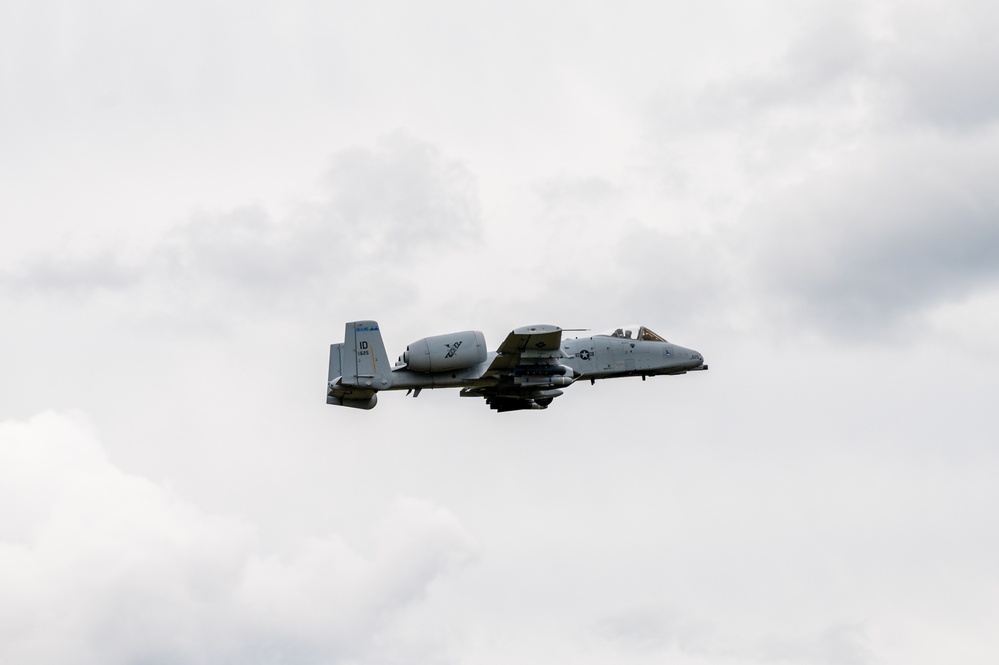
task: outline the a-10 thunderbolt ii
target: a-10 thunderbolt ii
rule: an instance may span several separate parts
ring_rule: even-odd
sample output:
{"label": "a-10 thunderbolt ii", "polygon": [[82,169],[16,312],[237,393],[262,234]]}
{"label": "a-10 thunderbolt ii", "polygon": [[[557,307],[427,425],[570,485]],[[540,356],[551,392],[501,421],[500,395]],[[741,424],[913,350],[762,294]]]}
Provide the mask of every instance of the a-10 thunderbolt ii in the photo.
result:
{"label": "a-10 thunderbolt ii", "polygon": [[554,325],[534,325],[513,329],[495,352],[488,352],[483,334],[478,331],[465,331],[423,338],[410,344],[394,366],[389,364],[378,323],[373,320],[346,323],[345,341],[330,346],[327,404],[371,410],[377,404],[377,392],[385,390],[408,390],[415,398],[423,389],[461,388],[460,396],[483,397],[491,408],[499,412],[529,409],[544,409],[570,385],[577,381],[633,376],[677,375],[709,368],[699,352],[668,342],[645,326],[629,326],[589,337],[562,339],[563,330]]}

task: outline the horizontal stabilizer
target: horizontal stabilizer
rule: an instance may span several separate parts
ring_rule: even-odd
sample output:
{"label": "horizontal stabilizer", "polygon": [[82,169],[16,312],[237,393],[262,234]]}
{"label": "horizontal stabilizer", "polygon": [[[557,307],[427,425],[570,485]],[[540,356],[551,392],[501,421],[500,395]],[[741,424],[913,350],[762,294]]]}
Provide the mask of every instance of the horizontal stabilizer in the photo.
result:
{"label": "horizontal stabilizer", "polygon": [[374,408],[377,403],[377,395],[372,392],[370,396],[366,398],[353,398],[330,396],[327,397],[327,404],[367,410]]}

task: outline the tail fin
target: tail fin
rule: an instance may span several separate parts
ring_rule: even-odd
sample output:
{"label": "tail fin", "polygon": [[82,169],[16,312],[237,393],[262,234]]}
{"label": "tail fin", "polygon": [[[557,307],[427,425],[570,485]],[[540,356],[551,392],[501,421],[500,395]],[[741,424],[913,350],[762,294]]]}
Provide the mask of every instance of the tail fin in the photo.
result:
{"label": "tail fin", "polygon": [[[380,333],[378,324],[374,321],[358,321],[347,323],[345,329],[345,341],[339,350],[340,362],[340,372],[343,384],[379,390],[388,388],[392,382],[391,368]],[[331,348],[331,372],[333,369],[333,353]]]}
{"label": "tail fin", "polygon": [[359,321],[346,324],[345,342],[330,345],[327,397],[327,404],[371,410],[377,403],[376,391],[387,388],[391,385],[391,370],[376,321]]}

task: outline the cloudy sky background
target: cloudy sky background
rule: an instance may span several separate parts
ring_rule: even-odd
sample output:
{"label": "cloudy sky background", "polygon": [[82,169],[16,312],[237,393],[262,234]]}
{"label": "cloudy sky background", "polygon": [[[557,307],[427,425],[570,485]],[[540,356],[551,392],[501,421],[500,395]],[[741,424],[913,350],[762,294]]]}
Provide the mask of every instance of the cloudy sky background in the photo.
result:
{"label": "cloudy sky background", "polygon": [[[999,11],[985,2],[446,3],[15,2],[0,4],[0,658],[27,663],[815,663],[994,663],[999,654],[999,454],[996,450],[999,334]],[[575,385],[547,411],[499,414],[452,391],[386,394],[371,413],[324,405],[328,344],[341,339],[346,320],[379,319],[390,356],[425,335],[480,328],[493,348],[511,328],[536,322],[599,329],[636,321],[705,354],[708,374]]]}

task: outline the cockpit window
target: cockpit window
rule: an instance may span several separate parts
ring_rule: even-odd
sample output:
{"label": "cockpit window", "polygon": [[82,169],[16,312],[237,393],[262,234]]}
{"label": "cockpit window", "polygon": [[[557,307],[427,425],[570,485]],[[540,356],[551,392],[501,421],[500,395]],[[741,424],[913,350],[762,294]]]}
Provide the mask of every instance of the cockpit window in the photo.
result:
{"label": "cockpit window", "polygon": [[639,334],[639,339],[646,341],[666,342],[666,340],[651,330],[641,326]]}
{"label": "cockpit window", "polygon": [[635,325],[630,325],[608,330],[598,334],[600,335],[628,339],[632,339],[645,341],[666,342],[666,340],[651,330],[643,326]]}

